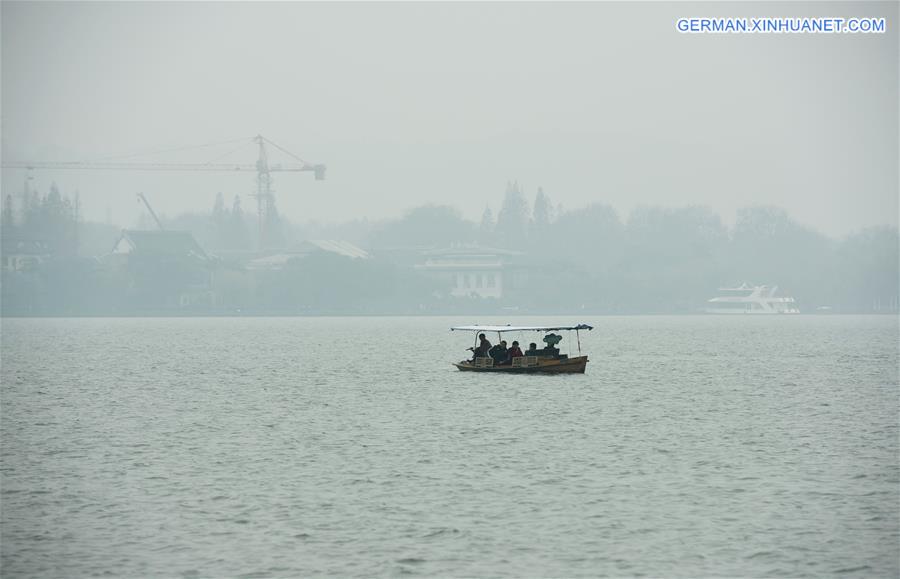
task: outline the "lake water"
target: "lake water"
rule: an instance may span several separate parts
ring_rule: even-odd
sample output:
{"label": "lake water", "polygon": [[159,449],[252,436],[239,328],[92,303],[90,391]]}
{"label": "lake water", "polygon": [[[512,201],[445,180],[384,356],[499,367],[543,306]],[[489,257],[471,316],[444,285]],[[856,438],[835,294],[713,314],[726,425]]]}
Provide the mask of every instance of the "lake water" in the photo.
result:
{"label": "lake water", "polygon": [[[695,317],[589,317],[596,330],[582,334],[582,347],[592,356],[585,376],[500,376],[457,372],[449,363],[463,358],[473,336],[446,331],[450,325],[502,321],[482,318],[7,319],[2,321],[2,467],[0,560],[3,577],[210,577],[426,575],[449,576],[688,576],[897,577],[900,571],[900,477],[898,439],[898,321],[895,316]],[[515,318],[501,322],[543,323],[551,320]]]}

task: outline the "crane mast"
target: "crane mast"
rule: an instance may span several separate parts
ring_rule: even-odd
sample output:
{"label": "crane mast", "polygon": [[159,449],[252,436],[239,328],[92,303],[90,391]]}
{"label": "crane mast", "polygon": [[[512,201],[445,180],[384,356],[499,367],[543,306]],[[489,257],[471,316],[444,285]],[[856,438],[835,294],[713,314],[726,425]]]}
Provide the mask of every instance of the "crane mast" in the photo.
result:
{"label": "crane mast", "polygon": [[160,231],[164,231],[165,229],[162,224],[160,220],[147,199],[143,193],[138,193],[137,197],[144,205],[154,220]]}
{"label": "crane mast", "polygon": [[259,152],[257,163],[257,190],[256,194],[258,211],[258,219],[259,243],[261,248],[267,247],[269,243],[270,230],[275,216],[274,197],[272,189],[272,179],[268,161],[268,154],[266,148],[265,140],[260,134],[253,139],[258,144]]}
{"label": "crane mast", "polygon": [[[19,168],[29,170],[112,170],[135,171],[183,171],[256,172],[256,190],[253,196],[257,198],[259,242],[260,249],[264,249],[277,240],[273,239],[271,228],[277,214],[274,197],[272,172],[312,172],[316,181],[324,180],[326,168],[325,164],[311,164],[259,134],[251,139],[240,139],[226,143],[240,142],[244,143],[253,142],[258,146],[258,158],[255,164],[214,162],[196,163],[97,161],[67,161],[61,162],[39,161],[3,161],[1,167],[6,168]],[[295,160],[286,164],[270,164],[267,145],[275,148]],[[139,197],[145,204],[157,223],[163,229],[158,219],[146,199],[141,192]],[[223,144],[225,143],[213,143],[190,148],[198,148]]]}

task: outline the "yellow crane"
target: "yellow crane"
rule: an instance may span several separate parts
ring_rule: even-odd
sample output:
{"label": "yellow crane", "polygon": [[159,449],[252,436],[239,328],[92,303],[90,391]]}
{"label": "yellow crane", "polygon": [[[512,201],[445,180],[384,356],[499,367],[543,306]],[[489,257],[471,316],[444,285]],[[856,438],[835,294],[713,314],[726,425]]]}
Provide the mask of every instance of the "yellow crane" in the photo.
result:
{"label": "yellow crane", "polygon": [[[148,155],[227,144],[239,143],[243,146],[251,142],[258,146],[258,157],[256,163],[231,163],[219,161],[224,155],[205,163],[156,162],[140,162],[116,160],[82,161],[3,161],[2,168],[20,168],[30,170],[50,169],[55,170],[105,170],[198,171],[241,172],[252,171],[257,173],[257,184],[256,191],[253,195],[257,200],[258,211],[259,245],[261,249],[269,246],[268,226],[275,213],[275,208],[271,174],[277,172],[312,172],[316,181],[324,180],[326,168],[325,164],[316,164],[310,163],[261,135],[254,137],[156,152]],[[270,164],[267,146],[270,146],[289,156],[293,160],[286,164]],[[229,155],[238,149],[229,150]]]}

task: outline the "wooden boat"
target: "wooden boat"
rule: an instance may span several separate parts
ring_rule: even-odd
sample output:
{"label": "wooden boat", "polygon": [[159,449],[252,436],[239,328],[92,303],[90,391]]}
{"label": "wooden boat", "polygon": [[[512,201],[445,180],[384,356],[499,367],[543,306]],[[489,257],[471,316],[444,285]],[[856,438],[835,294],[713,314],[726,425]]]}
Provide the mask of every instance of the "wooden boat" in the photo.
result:
{"label": "wooden boat", "polygon": [[537,354],[513,358],[508,363],[498,364],[490,357],[479,357],[472,360],[465,360],[452,364],[462,371],[501,373],[539,373],[543,374],[584,373],[589,358],[581,353],[580,336],[579,331],[590,330],[594,328],[586,324],[580,324],[575,326],[464,326],[452,327],[450,331],[474,331],[477,346],[479,334],[497,333],[499,340],[505,332],[538,332],[575,331],[579,356],[571,357],[559,354],[554,348],[555,344],[563,338],[556,336],[556,341],[548,340],[552,334],[545,337],[548,346]]}

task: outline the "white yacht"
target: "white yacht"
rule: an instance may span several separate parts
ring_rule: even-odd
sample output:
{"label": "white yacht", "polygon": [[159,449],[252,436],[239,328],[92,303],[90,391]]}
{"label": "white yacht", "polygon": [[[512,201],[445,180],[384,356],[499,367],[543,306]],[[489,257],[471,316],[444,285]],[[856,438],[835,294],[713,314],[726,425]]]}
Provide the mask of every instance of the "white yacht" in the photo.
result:
{"label": "white yacht", "polygon": [[799,310],[793,297],[776,297],[777,286],[750,286],[745,283],[736,288],[719,288],[720,295],[708,300],[705,312],[712,314],[798,314]]}

